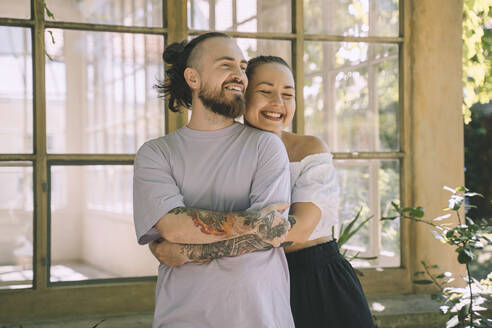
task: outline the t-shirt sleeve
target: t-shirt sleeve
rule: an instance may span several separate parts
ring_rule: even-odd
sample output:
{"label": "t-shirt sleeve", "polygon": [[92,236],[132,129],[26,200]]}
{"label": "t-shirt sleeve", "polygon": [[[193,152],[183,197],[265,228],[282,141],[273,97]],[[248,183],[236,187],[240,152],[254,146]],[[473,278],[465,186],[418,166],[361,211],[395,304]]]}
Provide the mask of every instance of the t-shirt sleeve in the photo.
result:
{"label": "t-shirt sleeve", "polygon": [[133,195],[134,221],[138,243],[145,244],[161,237],[158,232],[154,227],[161,217],[174,208],[184,206],[183,197],[172,175],[172,171],[170,165],[165,149],[165,145],[157,145],[154,140],[144,144],[138,151],[136,155],[134,164]]}
{"label": "t-shirt sleeve", "polygon": [[340,191],[338,181],[333,163],[332,156],[330,153],[312,154],[303,159],[304,165],[297,180],[295,182],[292,193],[292,203],[301,202],[311,202],[320,208],[322,215],[322,220],[331,224],[337,223],[338,219],[337,215],[338,209],[339,195]]}
{"label": "t-shirt sleeve", "polygon": [[[290,203],[290,179],[289,162],[286,150],[281,140],[276,135],[265,132],[259,137],[258,150],[258,157],[257,168],[255,172],[251,186],[250,197],[250,205],[249,210],[259,210],[269,205],[276,203]],[[283,214],[288,215],[288,209]]]}

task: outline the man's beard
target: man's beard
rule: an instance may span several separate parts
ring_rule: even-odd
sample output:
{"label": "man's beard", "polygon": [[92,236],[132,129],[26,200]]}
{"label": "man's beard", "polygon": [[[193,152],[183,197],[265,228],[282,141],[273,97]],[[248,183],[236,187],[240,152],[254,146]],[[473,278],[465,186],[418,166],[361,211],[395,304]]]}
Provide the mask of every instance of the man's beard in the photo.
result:
{"label": "man's beard", "polygon": [[207,87],[203,87],[198,94],[199,98],[206,107],[211,109],[213,112],[228,118],[236,118],[244,114],[245,108],[245,102],[244,95],[233,95],[232,99],[228,101],[224,93],[224,88],[221,88],[221,92],[215,92]]}

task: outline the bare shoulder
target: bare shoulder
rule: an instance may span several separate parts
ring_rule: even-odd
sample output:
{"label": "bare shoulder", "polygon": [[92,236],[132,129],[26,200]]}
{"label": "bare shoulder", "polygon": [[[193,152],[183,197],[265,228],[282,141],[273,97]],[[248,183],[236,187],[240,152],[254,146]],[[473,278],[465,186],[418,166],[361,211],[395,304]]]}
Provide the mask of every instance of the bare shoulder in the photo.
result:
{"label": "bare shoulder", "polygon": [[305,157],[312,154],[323,153],[329,152],[329,151],[328,147],[324,141],[317,137],[308,135],[306,136],[300,136],[302,139],[302,147],[304,151],[303,157]]}
{"label": "bare shoulder", "polygon": [[308,156],[313,154],[324,153],[330,152],[329,151],[328,147],[324,141],[317,137],[308,135],[298,135],[291,133],[285,136],[289,139],[290,147],[293,150],[292,155],[293,161],[299,161]]}

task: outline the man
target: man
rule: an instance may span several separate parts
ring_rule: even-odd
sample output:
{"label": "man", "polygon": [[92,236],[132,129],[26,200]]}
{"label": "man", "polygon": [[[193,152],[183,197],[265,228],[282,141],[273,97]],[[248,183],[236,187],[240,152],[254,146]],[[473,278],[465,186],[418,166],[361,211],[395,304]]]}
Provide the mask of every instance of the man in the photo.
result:
{"label": "man", "polygon": [[188,125],[168,135],[145,143],[136,154],[134,177],[134,217],[138,241],[142,244],[164,239],[159,246],[178,256],[166,265],[160,264],[156,292],[156,303],[153,327],[294,327],[289,302],[288,268],[281,245],[290,226],[281,212],[286,210],[290,199],[288,156],[279,137],[233,122],[244,110],[244,94],[247,84],[245,73],[246,62],[241,51],[232,39],[222,33],[209,33],[200,36],[187,43],[175,43],[166,48],[163,59],[172,66],[167,72],[167,80],[161,88],[169,98],[170,108],[175,111],[180,104],[190,108],[193,114]]}

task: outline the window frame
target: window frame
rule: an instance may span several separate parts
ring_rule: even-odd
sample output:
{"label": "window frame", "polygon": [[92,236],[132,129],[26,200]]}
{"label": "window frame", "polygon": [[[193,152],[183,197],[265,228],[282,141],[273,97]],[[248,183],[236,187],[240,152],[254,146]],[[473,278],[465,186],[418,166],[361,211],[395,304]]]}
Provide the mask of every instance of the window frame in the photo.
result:
{"label": "window frame", "polygon": [[[32,154],[0,154],[0,162],[21,161],[33,163],[33,191],[34,195],[33,228],[34,239],[32,288],[22,289],[0,290],[0,303],[3,309],[0,314],[0,321],[24,320],[83,315],[106,315],[110,313],[125,313],[148,312],[153,311],[156,277],[122,278],[61,283],[49,283],[50,255],[50,170],[53,165],[132,165],[136,154],[52,154],[47,152],[46,127],[45,44],[45,30],[49,28],[107,32],[136,33],[162,35],[166,44],[186,39],[189,35],[194,36],[206,31],[188,29],[187,14],[187,1],[177,0],[163,0],[163,27],[139,27],[54,21],[44,20],[44,0],[31,0],[31,19],[0,18],[0,26],[31,28],[33,77],[33,150]],[[296,82],[296,95],[297,109],[293,123],[293,132],[304,134],[304,64],[303,57],[305,41],[340,41],[399,44],[399,134],[400,152],[369,152],[333,153],[335,159],[395,159],[400,161],[400,198],[404,207],[412,203],[412,193],[413,189],[410,152],[410,94],[403,91],[410,87],[410,55],[408,34],[410,23],[409,17],[410,1],[399,0],[399,37],[365,37],[333,36],[304,33],[303,0],[292,0],[292,33],[274,33],[224,32],[233,37],[292,41],[292,59],[293,71]],[[364,275],[361,279],[367,295],[412,293],[411,273],[410,224],[406,221],[400,223],[401,257],[400,267],[379,269],[361,269]],[[166,107],[165,116],[165,133],[169,133],[185,125],[188,118],[187,113],[173,113]]]}

